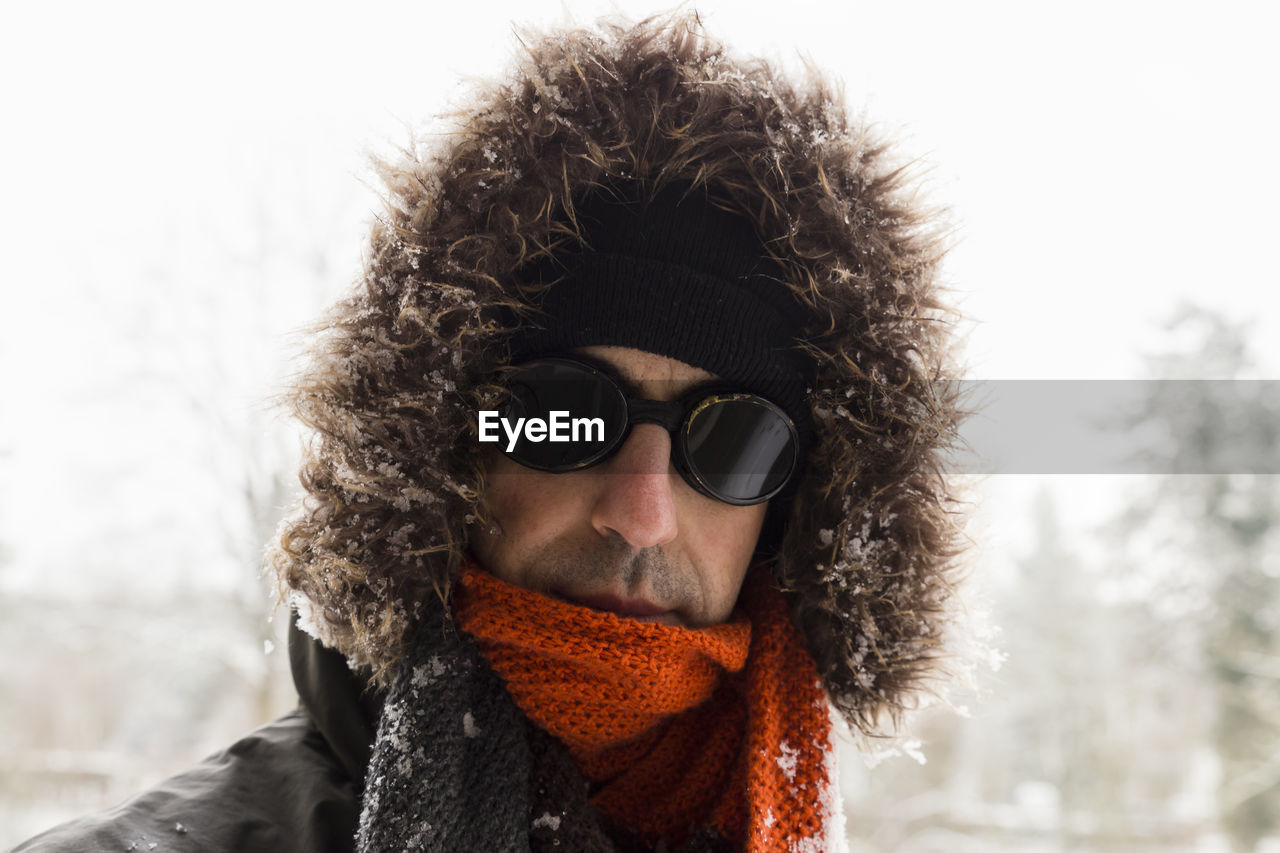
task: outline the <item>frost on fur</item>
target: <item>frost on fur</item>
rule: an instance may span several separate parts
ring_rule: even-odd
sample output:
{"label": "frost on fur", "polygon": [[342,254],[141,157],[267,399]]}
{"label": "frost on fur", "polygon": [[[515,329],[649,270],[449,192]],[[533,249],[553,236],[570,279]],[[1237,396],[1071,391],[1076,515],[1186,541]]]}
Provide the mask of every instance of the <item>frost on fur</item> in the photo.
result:
{"label": "frost on fur", "polygon": [[296,414],[313,431],[300,474],[307,497],[280,532],[269,559],[282,588],[306,599],[316,634],[354,660],[368,661],[383,677],[400,656],[421,604],[433,595],[447,602],[466,547],[469,523],[491,524],[476,447],[475,412],[493,402],[493,372],[505,363],[507,338],[526,318],[531,286],[518,276],[521,268],[575,241],[571,213],[575,199],[599,184],[627,178],[652,193],[677,180],[704,187],[718,205],[746,216],[788,272],[785,285],[812,318],[798,347],[816,368],[808,400],[818,434],[771,570],[787,596],[833,703],[856,728],[869,732],[911,708],[943,666],[960,543],[959,507],[942,463],[962,415],[953,377],[948,311],[935,275],[943,250],[936,212],[920,204],[893,151],[873,130],[846,115],[838,88],[817,74],[789,81],[763,61],[739,61],[704,34],[695,14],[678,14],[545,37],[525,33],[521,62],[504,78],[484,84],[436,129],[375,164],[385,189],[359,288],[322,318],[308,364],[286,396]]}

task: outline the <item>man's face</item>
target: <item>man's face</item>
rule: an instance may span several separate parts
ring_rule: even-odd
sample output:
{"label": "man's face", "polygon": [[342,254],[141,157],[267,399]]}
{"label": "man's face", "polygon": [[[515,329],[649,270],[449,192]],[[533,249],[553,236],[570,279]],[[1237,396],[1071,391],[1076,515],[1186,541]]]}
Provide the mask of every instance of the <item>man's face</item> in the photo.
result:
{"label": "man's face", "polygon": [[[487,461],[484,495],[499,530],[495,533],[475,527],[471,539],[472,552],[488,571],[507,582],[554,597],[639,619],[695,627],[725,622],[734,607],[766,514],[767,503],[738,508],[703,495],[686,483],[671,462],[671,435],[656,423],[635,424],[618,452],[595,467],[557,475],[523,467],[494,450]],[[612,365],[633,387],[635,397],[670,401],[695,384],[714,378],[713,374],[674,359],[634,349],[610,346],[589,346],[577,351]]]}

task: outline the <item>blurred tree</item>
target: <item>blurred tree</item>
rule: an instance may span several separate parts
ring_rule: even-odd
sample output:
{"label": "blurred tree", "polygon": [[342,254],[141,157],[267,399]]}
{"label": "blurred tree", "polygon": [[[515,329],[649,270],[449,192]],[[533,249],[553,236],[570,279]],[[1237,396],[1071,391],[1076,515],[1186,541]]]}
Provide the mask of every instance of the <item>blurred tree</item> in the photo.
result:
{"label": "blurred tree", "polygon": [[[287,344],[303,345],[296,330],[334,296],[357,269],[365,203],[355,182],[334,182],[331,162],[308,150],[249,147],[229,203],[236,215],[216,211],[196,229],[188,223],[161,242],[170,249],[154,257],[139,283],[130,318],[137,362],[124,379],[134,396],[151,395],[154,411],[164,411],[179,427],[169,440],[182,446],[180,458],[197,463],[178,474],[202,503],[200,559],[206,564],[235,567],[230,583],[185,583],[173,594],[186,600],[215,595],[221,606],[207,609],[210,631],[221,635],[192,703],[195,714],[217,703],[247,701],[254,725],[268,720],[292,706],[295,696],[285,653],[263,654],[282,645],[285,611],[272,621],[273,584],[263,576],[263,552],[297,486],[297,430],[270,407],[277,380],[268,382],[286,344],[280,329],[293,328]],[[99,292],[103,313],[111,311],[109,293]]]}
{"label": "blurred tree", "polygon": [[1243,392],[1264,387],[1231,381],[1254,368],[1245,327],[1207,309],[1182,305],[1166,326],[1171,335],[1184,337],[1180,345],[1147,358],[1150,376],[1163,380],[1214,380],[1153,383],[1125,420],[1130,427],[1154,423],[1169,437],[1171,450],[1163,454],[1152,452],[1148,461],[1164,473],[1146,479],[1142,493],[1119,518],[1115,528],[1129,538],[1153,535],[1159,554],[1150,562],[1163,566],[1159,582],[1186,630],[1199,635],[1217,701],[1213,738],[1222,768],[1218,795],[1221,822],[1235,852],[1254,853],[1262,839],[1280,834],[1280,560],[1280,476],[1256,473],[1280,442],[1280,421],[1262,399]]}
{"label": "blurred tree", "polygon": [[[23,650],[0,658],[0,850],[63,819],[111,805],[191,763],[296,704],[283,638],[284,614],[269,623],[273,597],[262,571],[262,551],[296,485],[296,429],[274,417],[266,398],[275,390],[283,330],[296,328],[328,302],[357,268],[366,204],[352,180],[334,184],[334,163],[305,146],[258,154],[256,137],[245,141],[245,162],[215,188],[156,199],[159,216],[128,231],[134,247],[120,241],[120,267],[103,264],[75,277],[62,298],[92,322],[70,328],[85,364],[51,394],[62,407],[46,432],[68,429],[77,438],[42,473],[69,483],[49,513],[63,523],[33,548],[34,531],[10,528],[25,585],[0,591],[0,648]],[[1,500],[30,500],[18,480],[5,476]],[[35,442],[13,450],[30,461]]]}
{"label": "blurred tree", "polygon": [[1113,602],[1104,595],[1107,572],[1084,561],[1065,536],[1056,503],[1047,488],[1041,487],[1030,507],[1032,549],[1016,560],[1017,574],[997,601],[1008,659],[1001,672],[1002,743],[986,754],[989,799],[1013,803],[1035,828],[1073,848],[1118,849],[1129,843],[1157,843],[1164,849],[1190,848],[1196,832],[1175,804],[1193,767],[1204,727],[1204,691],[1186,691],[1198,671],[1194,646],[1146,602]]}

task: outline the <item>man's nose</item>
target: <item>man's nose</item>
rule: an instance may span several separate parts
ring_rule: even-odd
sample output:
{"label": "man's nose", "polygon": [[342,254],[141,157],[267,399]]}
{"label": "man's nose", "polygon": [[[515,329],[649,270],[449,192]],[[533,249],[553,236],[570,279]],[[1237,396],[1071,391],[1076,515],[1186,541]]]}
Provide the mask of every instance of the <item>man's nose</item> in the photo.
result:
{"label": "man's nose", "polygon": [[603,482],[592,513],[592,525],[604,536],[621,535],[633,548],[640,549],[668,542],[676,536],[677,524],[672,485],[671,456],[671,437],[665,429],[655,424],[639,424],[634,426],[620,450],[599,469]]}

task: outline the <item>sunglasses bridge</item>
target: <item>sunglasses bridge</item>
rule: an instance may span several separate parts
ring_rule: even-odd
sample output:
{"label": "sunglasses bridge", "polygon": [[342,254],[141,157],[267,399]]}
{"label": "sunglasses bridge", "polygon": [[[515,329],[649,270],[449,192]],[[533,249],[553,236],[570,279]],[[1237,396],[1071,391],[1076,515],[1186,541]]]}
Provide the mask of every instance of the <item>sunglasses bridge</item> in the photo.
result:
{"label": "sunglasses bridge", "polygon": [[675,432],[682,422],[686,408],[679,403],[630,398],[626,398],[628,413],[628,426],[643,423],[653,423],[661,426],[670,434]]}

